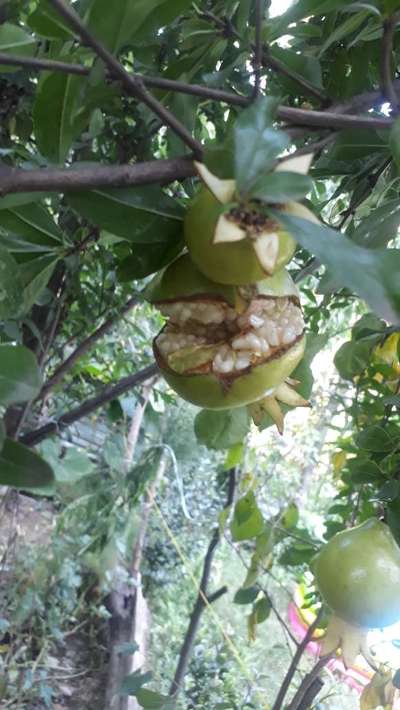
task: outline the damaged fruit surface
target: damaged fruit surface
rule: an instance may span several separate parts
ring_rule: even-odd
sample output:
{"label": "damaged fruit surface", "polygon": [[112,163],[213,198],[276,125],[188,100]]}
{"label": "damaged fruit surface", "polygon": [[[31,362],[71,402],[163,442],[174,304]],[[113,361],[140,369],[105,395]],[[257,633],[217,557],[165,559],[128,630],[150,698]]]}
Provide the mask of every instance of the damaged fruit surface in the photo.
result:
{"label": "damaged fruit surface", "polygon": [[[243,285],[260,281],[282,269],[291,260],[297,244],[292,236],[282,228],[278,222],[263,214],[254,202],[244,209],[235,204],[223,211],[223,206],[209,190],[204,186],[195,198],[185,217],[185,239],[192,258],[196,265],[207,277],[221,283]],[[293,216],[316,220],[313,214],[300,203],[290,202],[274,207]]]}
{"label": "damaged fruit surface", "polygon": [[318,587],[324,600],[337,616],[355,626],[364,629],[388,626],[400,619],[400,550],[387,526],[374,518],[358,526],[335,535],[322,549],[316,559],[314,571]]}
{"label": "damaged fruit surface", "polygon": [[146,295],[168,320],[153,344],[156,360],[170,386],[185,399],[197,405],[211,409],[222,409],[245,405],[268,395],[289,376],[301,360],[305,348],[304,327],[297,289],[287,273],[283,272],[256,285],[239,288],[214,283],[205,278],[194,265],[187,254],[178,259],[157,276],[149,286]]}

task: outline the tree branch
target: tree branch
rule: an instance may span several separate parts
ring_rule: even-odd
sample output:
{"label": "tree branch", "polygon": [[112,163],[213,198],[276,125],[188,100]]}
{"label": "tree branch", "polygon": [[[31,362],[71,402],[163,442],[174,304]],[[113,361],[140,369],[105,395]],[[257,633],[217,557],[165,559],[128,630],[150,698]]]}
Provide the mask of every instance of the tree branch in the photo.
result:
{"label": "tree branch", "polygon": [[64,376],[80,358],[84,356],[103,335],[112,329],[116,322],[117,322],[137,304],[138,300],[137,296],[133,296],[126,304],[123,308],[120,313],[109,318],[89,336],[79,344],[66,360],[58,366],[51,377],[44,384],[37,398],[37,399],[44,399],[52,389],[62,380]]}
{"label": "tree branch", "polygon": [[29,170],[0,166],[0,195],[23,192],[60,192],[78,190],[93,189],[99,187],[119,187],[173,182],[197,175],[192,160],[185,157],[180,158],[148,161],[131,165],[112,166],[99,164],[88,167],[74,168],[50,168]]}
{"label": "tree branch", "polygon": [[70,74],[88,76],[91,70],[90,68],[76,63],[62,62],[57,60],[53,60],[35,57],[31,57],[14,54],[12,55],[0,52],[0,65],[4,66],[19,67],[23,67],[45,71],[52,71]]}
{"label": "tree branch", "polygon": [[257,97],[260,92],[261,68],[263,51],[262,40],[263,13],[264,9],[264,0],[255,0],[255,39],[254,62],[253,66],[254,70],[255,83],[254,90],[254,96]]}
{"label": "tree branch", "polygon": [[77,407],[62,415],[57,419],[50,422],[34,430],[25,433],[20,439],[21,443],[30,446],[36,445],[48,437],[64,428],[69,426],[75,422],[90,414],[107,403],[142,383],[153,377],[158,373],[157,365],[153,364],[136,373],[123,378],[115,384],[109,385],[103,388],[99,394],[87,400]]}
{"label": "tree branch", "polygon": [[314,700],[317,696],[321,690],[324,684],[320,678],[316,678],[312,683],[304,694],[302,699],[299,704],[297,710],[309,710],[313,705]]}
{"label": "tree branch", "polygon": [[74,9],[63,0],[50,0],[51,4],[76,32],[84,43],[91,48],[104,63],[112,75],[119,79],[129,94],[141,101],[149,108],[195,153],[199,159],[202,154],[202,146],[178,119],[150,93],[146,89],[141,79],[134,75],[127,72],[119,61],[92,34],[83,23],[81,19]]}
{"label": "tree branch", "polygon": [[288,705],[287,710],[299,710],[302,706],[304,709],[304,700],[306,695],[317,679],[323,667],[327,664],[331,657],[331,655],[320,658],[313,668],[304,678],[290,704]]}
{"label": "tree branch", "polygon": [[[190,95],[195,95],[203,98],[244,106],[248,105],[251,99],[245,96],[224,90],[216,89],[196,84],[189,84],[185,82],[158,77],[135,74],[130,74],[147,86],[168,91],[173,91]],[[10,55],[0,52],[0,65],[17,66],[47,71],[52,71],[70,74],[86,76],[90,74],[91,68],[79,64],[62,62],[54,60],[34,58],[17,55]]]}
{"label": "tree branch", "polygon": [[318,111],[294,108],[285,106],[279,106],[277,110],[278,117],[291,123],[307,126],[314,126],[322,128],[340,129],[345,128],[372,128],[379,129],[390,128],[393,124],[392,119],[383,117],[358,116],[347,114],[340,114],[333,111]]}
{"label": "tree branch", "polygon": [[304,637],[298,646],[289,667],[281,686],[272,709],[273,710],[281,710],[283,706],[283,702],[304,652],[307,646],[311,640],[314,632],[318,626],[322,614],[320,611],[319,613],[314,621],[309,627]]}
{"label": "tree branch", "polygon": [[[213,534],[204,558],[203,569],[197,598],[193,609],[180,653],[174,678],[170,688],[169,695],[176,698],[186,673],[197,631],[202,613],[206,607],[207,603],[214,601],[225,592],[225,588],[220,589],[212,595],[208,596],[208,586],[214,554],[220,540],[220,533],[219,528],[216,528]],[[233,503],[236,480],[236,470],[233,468],[229,470],[228,489],[226,507],[230,507]]]}
{"label": "tree branch", "polygon": [[390,103],[394,112],[398,112],[399,104],[397,95],[393,85],[392,70],[392,59],[394,36],[396,26],[400,19],[400,10],[387,18],[384,22],[380,69],[382,93]]}

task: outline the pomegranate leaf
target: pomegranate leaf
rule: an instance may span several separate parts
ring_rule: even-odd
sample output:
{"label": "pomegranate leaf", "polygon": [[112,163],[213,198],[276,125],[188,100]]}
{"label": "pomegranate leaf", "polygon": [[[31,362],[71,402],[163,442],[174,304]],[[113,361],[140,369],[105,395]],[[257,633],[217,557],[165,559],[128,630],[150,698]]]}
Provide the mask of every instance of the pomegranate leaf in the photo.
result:
{"label": "pomegranate leaf", "polygon": [[343,287],[350,289],[366,302],[376,313],[391,323],[400,323],[400,251],[396,249],[380,249],[370,250],[359,246],[355,244],[342,234],[325,226],[315,224],[297,217],[290,217],[274,209],[273,213],[276,218],[296,239],[303,247],[315,255],[323,264],[327,266],[337,282]]}

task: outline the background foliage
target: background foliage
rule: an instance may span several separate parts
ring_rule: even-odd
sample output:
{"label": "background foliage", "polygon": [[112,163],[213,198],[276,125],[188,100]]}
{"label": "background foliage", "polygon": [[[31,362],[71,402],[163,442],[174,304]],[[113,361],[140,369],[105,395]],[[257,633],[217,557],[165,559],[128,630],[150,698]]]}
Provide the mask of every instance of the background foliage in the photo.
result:
{"label": "background foliage", "polygon": [[[180,700],[181,707],[261,707],[260,701],[272,703],[282,678],[272,681],[270,669],[288,664],[293,645],[274,617],[285,616],[288,598],[283,591],[309,576],[309,562],[325,538],[372,515],[383,516],[400,544],[399,367],[400,260],[398,248],[399,196],[398,0],[358,2],[298,0],[278,15],[272,2],[188,0],[77,0],[72,6],[94,37],[118,59],[129,75],[140,75],[135,91],[117,77],[66,18],[61,0],[12,0],[0,3],[0,415],[0,483],[36,497],[41,512],[49,505],[51,523],[29,552],[8,533],[2,534],[3,570],[0,695],[5,707],[52,707],[61,691],[54,658],[66,649],[74,628],[83,625],[97,664],[105,664],[106,597],[117,580],[129,580],[127,561],[140,527],[140,509],[164,451],[169,463],[158,489],[143,561],[144,588],[153,613],[148,666],[155,672],[149,688],[165,697],[150,696],[147,677],[138,696],[143,707],[169,707],[167,695],[196,591],[188,569],[198,581],[207,544],[216,524],[223,532],[212,578],[214,588],[227,583],[229,593],[211,607],[227,631],[224,637],[209,618],[198,634]],[[312,183],[282,183],[284,198],[300,194],[321,220],[320,226],[289,217],[280,218],[300,243],[289,269],[301,288],[309,348],[297,375],[314,408],[304,421],[292,412],[286,436],[280,441],[266,418],[257,432],[242,409],[219,413],[200,412],[178,400],[160,379],[154,380],[131,465],[126,463],[127,432],[145,397],[141,386],[155,375],[151,343],[163,320],[140,295],[149,278],[183,249],[182,219],[198,183],[190,159],[195,150],[220,177],[234,177],[243,193],[271,196],[272,184],[264,177],[282,153],[313,151]],[[227,470],[240,467],[235,504],[225,513]],[[5,520],[10,510],[18,511],[18,495],[10,488],[1,504]],[[327,683],[320,706],[335,708]],[[150,160],[154,177],[143,179],[141,164]],[[111,171],[115,165],[129,168],[124,182]],[[156,109],[143,98],[143,85],[156,100]],[[170,159],[167,179],[156,172]],[[173,130],[167,109],[181,124]],[[302,677],[297,674],[290,689],[291,696]],[[246,617],[250,638],[259,637],[247,646]],[[57,62],[76,65],[66,72]],[[232,639],[243,663],[232,652]]]}

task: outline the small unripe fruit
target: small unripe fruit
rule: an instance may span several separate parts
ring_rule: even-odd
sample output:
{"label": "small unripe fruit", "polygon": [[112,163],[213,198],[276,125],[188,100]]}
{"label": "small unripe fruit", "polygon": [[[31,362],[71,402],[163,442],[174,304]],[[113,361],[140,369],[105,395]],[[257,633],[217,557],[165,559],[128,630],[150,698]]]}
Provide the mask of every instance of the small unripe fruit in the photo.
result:
{"label": "small unripe fruit", "polygon": [[[296,248],[296,243],[292,236],[275,220],[264,216],[255,202],[244,208],[234,207],[222,215],[222,205],[205,186],[199,192],[188,209],[185,219],[185,239],[192,259],[198,268],[209,278],[220,283],[242,285],[258,282],[282,269],[291,259]],[[317,221],[313,214],[300,203],[290,202],[285,205],[276,205],[275,209],[297,217]],[[228,231],[237,230],[238,241],[217,241],[219,231]]]}
{"label": "small unripe fruit", "polygon": [[354,626],[367,629],[385,627],[400,620],[400,550],[387,525],[373,518],[358,526],[335,535],[322,549],[315,560],[314,573],[318,587],[324,600],[337,616]]}

